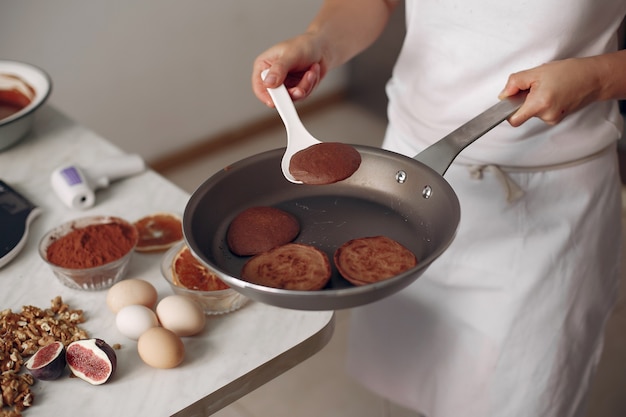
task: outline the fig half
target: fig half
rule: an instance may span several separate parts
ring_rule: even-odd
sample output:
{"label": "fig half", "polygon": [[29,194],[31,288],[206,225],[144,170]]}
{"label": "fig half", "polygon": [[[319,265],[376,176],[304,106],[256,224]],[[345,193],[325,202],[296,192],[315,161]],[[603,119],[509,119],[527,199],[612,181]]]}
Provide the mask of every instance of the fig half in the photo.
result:
{"label": "fig half", "polygon": [[70,370],[77,377],[93,385],[100,385],[106,383],[116,371],[117,359],[114,349],[101,339],[94,338],[76,341],[69,344],[66,350],[66,360]]}
{"label": "fig half", "polygon": [[43,347],[42,347],[25,362],[25,366],[34,378],[41,380],[54,380],[59,378],[63,373],[66,366],[65,347],[60,341],[56,341]]}

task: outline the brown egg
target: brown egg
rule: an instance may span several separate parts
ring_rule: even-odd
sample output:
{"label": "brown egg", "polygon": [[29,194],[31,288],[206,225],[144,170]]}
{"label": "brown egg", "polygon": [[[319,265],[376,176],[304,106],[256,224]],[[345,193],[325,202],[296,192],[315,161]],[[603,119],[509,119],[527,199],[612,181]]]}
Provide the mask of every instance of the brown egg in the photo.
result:
{"label": "brown egg", "polygon": [[197,302],[187,296],[179,295],[171,295],[162,299],[158,304],[156,308],[156,313],[162,327],[170,330],[180,337],[191,336],[197,334],[205,328],[206,317],[203,310]]}
{"label": "brown egg", "polygon": [[124,307],[130,305],[142,305],[152,309],[156,304],[158,295],[154,286],[148,282],[140,279],[127,279],[119,282],[114,285],[108,290],[106,300],[107,305],[112,312],[117,313]]}
{"label": "brown egg", "polygon": [[183,341],[175,333],[162,327],[153,327],[142,334],[139,338],[137,344],[138,353],[140,357],[145,363],[154,368],[167,369],[176,367],[183,361],[185,353]]}

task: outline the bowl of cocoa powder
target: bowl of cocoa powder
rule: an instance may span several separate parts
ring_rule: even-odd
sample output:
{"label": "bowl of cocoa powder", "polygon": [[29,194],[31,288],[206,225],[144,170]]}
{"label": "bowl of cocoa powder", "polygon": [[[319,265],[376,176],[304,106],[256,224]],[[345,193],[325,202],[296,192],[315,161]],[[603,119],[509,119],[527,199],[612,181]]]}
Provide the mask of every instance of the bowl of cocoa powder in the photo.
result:
{"label": "bowl of cocoa powder", "polygon": [[74,289],[87,290],[100,290],[108,288],[123,278],[127,271],[129,263],[138,241],[138,233],[135,227],[127,221],[118,217],[108,216],[93,216],[75,219],[52,229],[44,235],[39,244],[39,253],[41,257],[51,268],[54,274],[62,284]]}

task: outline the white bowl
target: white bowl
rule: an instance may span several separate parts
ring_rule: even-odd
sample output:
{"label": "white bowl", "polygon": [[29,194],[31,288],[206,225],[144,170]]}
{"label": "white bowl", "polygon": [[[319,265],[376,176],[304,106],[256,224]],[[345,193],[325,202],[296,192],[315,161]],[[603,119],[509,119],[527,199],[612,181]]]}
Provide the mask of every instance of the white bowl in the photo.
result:
{"label": "white bowl", "polygon": [[0,74],[4,74],[18,77],[35,90],[35,94],[30,103],[19,111],[7,117],[0,119],[0,151],[13,145],[21,139],[29,132],[32,127],[34,119],[34,115],[47,99],[50,94],[52,86],[51,80],[48,74],[39,68],[29,64],[15,61],[0,60]]}

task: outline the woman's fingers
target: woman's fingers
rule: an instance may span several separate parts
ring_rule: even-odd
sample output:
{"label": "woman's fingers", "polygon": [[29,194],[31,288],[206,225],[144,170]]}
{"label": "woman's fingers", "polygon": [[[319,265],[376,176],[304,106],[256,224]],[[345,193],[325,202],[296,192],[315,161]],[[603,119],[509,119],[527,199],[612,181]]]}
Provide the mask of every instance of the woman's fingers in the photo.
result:
{"label": "woman's fingers", "polygon": [[504,88],[500,94],[501,99],[515,94],[521,90],[529,90],[529,94],[521,108],[508,119],[512,126],[519,126],[534,116],[551,125],[557,124],[567,116],[597,99],[598,93],[597,77],[593,71],[593,58],[586,59],[571,59],[556,61],[510,75]]}
{"label": "woman's fingers", "polygon": [[[320,50],[314,37],[304,34],[287,41],[277,44],[258,56],[253,65],[252,84],[255,95],[268,106],[273,107],[273,103],[266,88],[275,88],[282,84],[284,84],[293,100],[300,100],[309,96],[324,75],[321,64],[322,58]],[[269,71],[263,80],[261,74],[265,70]]]}

